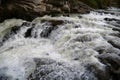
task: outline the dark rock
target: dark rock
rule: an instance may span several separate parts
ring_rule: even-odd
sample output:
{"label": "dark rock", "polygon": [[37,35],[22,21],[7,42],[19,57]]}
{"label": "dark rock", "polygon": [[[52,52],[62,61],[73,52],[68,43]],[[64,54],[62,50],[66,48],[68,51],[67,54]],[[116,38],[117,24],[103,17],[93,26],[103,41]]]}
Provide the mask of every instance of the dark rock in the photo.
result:
{"label": "dark rock", "polygon": [[32,24],[29,22],[23,22],[21,26],[26,26],[28,27]]}
{"label": "dark rock", "polygon": [[58,27],[56,26],[61,25],[65,22],[62,20],[50,20],[42,19],[41,22],[43,23],[44,22],[48,22],[50,24],[48,25],[52,25],[48,27],[44,27],[43,31],[41,32],[40,36],[43,37],[47,38],[53,30],[57,29]]}
{"label": "dark rock", "polygon": [[119,19],[111,18],[104,18],[104,19],[107,23],[116,27],[120,28],[120,23],[119,25],[120,21]]}
{"label": "dark rock", "polygon": [[105,21],[120,21],[120,20],[113,18],[104,18]]}
{"label": "dark rock", "polygon": [[[117,34],[114,36],[115,35],[111,36],[106,36],[105,38],[108,42],[110,44],[115,48],[120,49],[120,42],[119,44],[120,41],[119,34]],[[118,37],[115,37],[116,35]]]}
{"label": "dark rock", "polygon": [[41,32],[40,36],[45,38],[48,37],[53,29],[53,27],[45,27],[45,29]]}
{"label": "dark rock", "polygon": [[111,54],[102,54],[98,56],[98,57],[102,63],[103,63],[107,66],[109,67],[110,73],[112,77],[112,80],[119,80],[120,78],[119,74],[120,76],[120,56],[117,54],[113,54],[115,53]]}
{"label": "dark rock", "polygon": [[80,28],[82,26],[80,25],[76,25],[75,28]]}
{"label": "dark rock", "polygon": [[115,41],[110,40],[110,41],[107,42],[109,43],[114,47],[120,49],[120,44],[113,42]]}
{"label": "dark rock", "polygon": [[4,67],[5,68],[0,68],[0,80],[9,80],[9,76],[6,75],[6,72],[8,68]]}
{"label": "dark rock", "polygon": [[112,6],[113,7],[120,7],[119,2],[120,4],[120,0],[78,0],[81,1],[90,6],[96,9],[96,8],[99,9],[105,9]]}
{"label": "dark rock", "polygon": [[[98,68],[96,64],[89,64],[85,66],[87,70],[85,73],[87,74],[91,74],[96,75],[94,76],[98,79],[91,79],[94,80],[109,80],[110,78],[109,68],[107,66],[103,67],[105,69],[100,69],[99,66]],[[83,79],[81,80],[85,80],[87,79]],[[83,76],[84,76],[84,75],[83,74]]]}
{"label": "dark rock", "polygon": [[42,19],[41,22],[48,22],[53,26],[61,25],[65,22],[62,20],[52,20]]}
{"label": "dark rock", "polygon": [[[64,23],[64,21],[62,20],[52,20],[42,19],[41,21],[42,23],[46,23],[48,24],[45,24],[49,26],[44,26],[42,32],[40,34],[41,37],[47,38],[53,30],[57,29],[58,28],[57,25],[60,25]],[[32,32],[34,28],[35,24],[36,23],[25,22],[21,25],[23,26],[30,27],[25,33],[25,37],[27,38],[28,37],[32,37]],[[36,38],[37,36],[35,33],[34,37]]]}
{"label": "dark rock", "polygon": [[45,38],[49,37],[50,33],[57,28],[59,27],[48,26],[50,27],[45,27],[42,31],[40,35],[40,36]]}
{"label": "dark rock", "polygon": [[0,75],[0,80],[8,80],[9,78],[8,77],[4,75]]}
{"label": "dark rock", "polygon": [[70,16],[69,14],[63,14],[63,16],[67,17],[71,17]]}
{"label": "dark rock", "polygon": [[2,42],[4,42],[10,38],[12,36],[16,34],[18,34],[16,33],[20,30],[21,26],[15,26],[13,27],[12,27],[10,31],[4,35],[3,40],[2,38]]}
{"label": "dark rock", "polygon": [[114,28],[111,30],[118,31],[120,32],[120,29],[116,28]]}
{"label": "dark rock", "polygon": [[[28,27],[32,24],[29,22],[23,22],[22,25],[18,26],[15,26],[11,28],[9,32],[5,34],[2,40],[2,42],[4,42],[10,38],[11,37],[18,33],[20,31],[21,27],[26,26],[24,27]],[[29,28],[25,34],[25,37],[29,37],[31,33],[30,34],[30,30]],[[34,28],[34,24],[33,22],[33,26]]]}
{"label": "dark rock", "polygon": [[52,0],[19,0],[21,1],[15,0],[2,0],[0,7],[0,21],[2,21],[6,19],[13,18],[19,18],[23,19],[28,20],[30,21],[39,16],[42,16],[48,14],[54,15],[58,14],[73,13],[86,13],[90,11],[91,10],[92,10],[91,8],[78,0],[58,0],[60,1]]}
{"label": "dark rock", "polygon": [[[120,33],[114,33],[110,34],[110,35],[120,38]],[[115,29],[115,31],[116,31],[116,30]],[[117,29],[117,31],[118,31],[118,30]]]}
{"label": "dark rock", "polygon": [[112,23],[107,23],[110,24],[116,27],[120,28],[120,24],[114,23],[110,22]]}
{"label": "dark rock", "polygon": [[34,27],[31,27],[33,28],[29,28],[25,33],[25,37],[24,35],[25,38],[29,37],[33,37],[32,36],[31,34]]}
{"label": "dark rock", "polygon": [[77,16],[80,18],[82,18],[82,16]]}

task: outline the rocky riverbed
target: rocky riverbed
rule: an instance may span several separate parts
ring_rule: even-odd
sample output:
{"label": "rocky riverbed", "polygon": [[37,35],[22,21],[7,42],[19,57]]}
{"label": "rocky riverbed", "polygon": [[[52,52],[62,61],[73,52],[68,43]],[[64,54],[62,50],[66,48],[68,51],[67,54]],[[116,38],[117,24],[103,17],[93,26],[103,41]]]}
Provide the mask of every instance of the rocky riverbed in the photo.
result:
{"label": "rocky riverbed", "polygon": [[120,0],[18,0],[0,0],[0,58],[0,80],[119,80],[120,78],[120,4],[119,6]]}
{"label": "rocky riverbed", "polygon": [[46,16],[42,17],[38,17],[32,21],[28,21],[20,19],[13,19],[5,20],[4,22],[0,23],[0,80],[119,80],[120,78],[120,25],[120,14],[119,9],[110,9],[106,11],[102,10],[96,11],[92,11],[88,14],[75,14],[67,16],[64,15],[56,17]]}

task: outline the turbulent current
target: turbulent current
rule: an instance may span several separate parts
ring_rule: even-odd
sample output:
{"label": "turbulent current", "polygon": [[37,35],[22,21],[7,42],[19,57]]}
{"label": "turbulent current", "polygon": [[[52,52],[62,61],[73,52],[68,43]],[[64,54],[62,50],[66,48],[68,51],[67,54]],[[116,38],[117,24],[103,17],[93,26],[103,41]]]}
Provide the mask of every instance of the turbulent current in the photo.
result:
{"label": "turbulent current", "polygon": [[[120,10],[111,10],[111,9],[106,11],[98,10],[100,11],[91,12],[88,14],[79,15],[79,14],[67,16],[51,17],[49,16],[39,17],[35,19],[31,22],[29,22],[19,19],[11,19],[7,20],[2,23],[0,23],[0,80],[99,80],[101,76],[102,77],[106,77],[107,72],[106,67],[107,65],[103,63],[98,59],[98,55],[101,54],[116,54],[120,56]],[[111,76],[109,79],[112,80]]]}

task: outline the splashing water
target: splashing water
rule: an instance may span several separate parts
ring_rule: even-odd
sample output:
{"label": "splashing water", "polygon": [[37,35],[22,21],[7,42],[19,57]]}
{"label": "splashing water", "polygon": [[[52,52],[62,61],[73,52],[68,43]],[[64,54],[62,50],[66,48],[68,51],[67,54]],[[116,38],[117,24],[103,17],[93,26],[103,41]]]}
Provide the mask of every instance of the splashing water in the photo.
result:
{"label": "splashing water", "polygon": [[[100,53],[114,53],[119,54],[120,50],[112,45],[107,40],[113,40],[117,43],[115,44],[120,44],[119,42],[120,38],[116,36],[112,36],[120,33],[118,32],[120,31],[114,31],[113,28],[118,29],[120,28],[110,24],[109,25],[105,19],[106,18],[113,18],[119,20],[120,20],[120,15],[107,14],[96,12],[92,12],[89,14],[82,15],[81,14],[82,18],[79,18],[79,17],[75,15],[70,17],[63,17],[65,16],[58,17],[54,17],[46,16],[39,18],[34,19],[29,25],[21,25],[26,21],[14,19],[8,20],[7,20],[3,23],[0,24],[0,40],[1,44],[0,51],[0,79],[5,80],[38,80],[36,79],[43,80],[97,80],[96,76],[91,72],[84,75],[82,75],[86,72],[86,68],[85,66],[89,64],[93,64],[99,68],[99,69],[104,70],[105,65],[99,62],[99,60],[95,57]],[[63,24],[57,25],[55,29],[50,32],[48,32],[50,27],[52,27],[52,25],[48,22],[42,22],[43,18],[45,20],[60,20],[64,21]],[[16,32],[12,31],[12,28],[16,26],[20,26],[16,31]],[[41,34],[45,34],[42,37]]]}

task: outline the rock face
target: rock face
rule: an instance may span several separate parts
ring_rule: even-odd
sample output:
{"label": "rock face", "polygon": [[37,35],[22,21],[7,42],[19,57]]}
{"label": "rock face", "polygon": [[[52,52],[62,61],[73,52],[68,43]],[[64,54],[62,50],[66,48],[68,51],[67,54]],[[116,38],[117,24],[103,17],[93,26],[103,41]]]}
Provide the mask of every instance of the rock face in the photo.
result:
{"label": "rock face", "polygon": [[120,0],[78,0],[81,1],[90,6],[94,8],[98,8],[99,10],[99,8],[104,9],[102,8],[112,7],[110,6],[114,7],[112,6],[116,7],[120,7],[119,3],[120,5]]}
{"label": "rock face", "polygon": [[92,9],[78,0],[18,0],[20,1],[16,0],[0,0],[0,21],[2,21],[9,18],[21,18],[27,20],[31,20],[35,18],[35,17],[42,16],[47,14],[51,14],[53,15],[58,14],[73,13],[86,13],[90,11]]}

